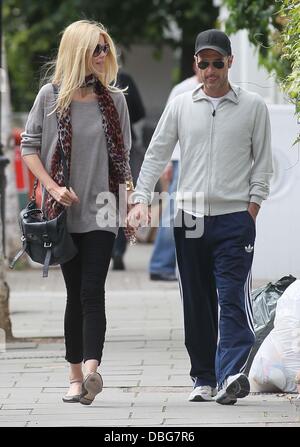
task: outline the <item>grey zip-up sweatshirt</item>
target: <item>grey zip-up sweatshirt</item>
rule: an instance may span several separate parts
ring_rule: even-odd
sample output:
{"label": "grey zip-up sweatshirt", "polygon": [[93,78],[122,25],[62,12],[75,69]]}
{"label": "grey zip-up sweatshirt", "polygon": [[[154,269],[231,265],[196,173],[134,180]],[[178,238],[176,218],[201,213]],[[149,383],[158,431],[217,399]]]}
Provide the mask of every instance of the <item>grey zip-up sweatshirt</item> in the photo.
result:
{"label": "grey zip-up sweatshirt", "polygon": [[[232,86],[228,94],[222,98],[214,113],[211,103],[200,85],[193,91],[184,93],[174,98],[166,107],[155,130],[146,154],[137,183],[136,190],[132,197],[133,203],[141,202],[150,204],[155,185],[172,154],[174,147],[178,141],[180,145],[180,172],[178,186],[178,196],[200,193],[204,195],[203,207],[194,209],[196,213],[207,215],[217,215],[246,210],[250,201],[259,204],[268,196],[270,179],[273,173],[270,137],[270,126],[268,110],[262,98],[256,93],[248,92],[237,86]],[[178,201],[177,207],[185,209]]]}

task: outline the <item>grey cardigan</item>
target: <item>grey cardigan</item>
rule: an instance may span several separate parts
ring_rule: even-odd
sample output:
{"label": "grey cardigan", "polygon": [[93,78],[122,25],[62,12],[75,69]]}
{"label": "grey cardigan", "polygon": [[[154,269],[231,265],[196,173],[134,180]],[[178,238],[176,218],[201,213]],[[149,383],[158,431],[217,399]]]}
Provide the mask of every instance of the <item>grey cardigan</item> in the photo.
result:
{"label": "grey cardigan", "polygon": [[[68,209],[68,227],[70,232],[84,232],[102,229],[117,232],[117,223],[100,229],[97,217],[100,207],[97,199],[98,193],[108,192],[108,156],[106,140],[101,120],[100,110],[96,101],[88,103],[73,101],[71,105],[72,135],[72,148],[70,184],[80,198],[80,204],[74,204]],[[25,130],[22,134],[21,144],[22,156],[38,153],[45,168],[50,174],[52,156],[57,144],[58,136],[56,114],[52,113],[54,104],[54,95],[52,85],[48,83],[42,87],[37,96],[28,117]],[[126,153],[127,163],[131,144],[131,138],[129,116],[125,99],[123,93],[116,92],[111,94],[119,115]],[[45,197],[45,190],[43,190],[43,200]]]}

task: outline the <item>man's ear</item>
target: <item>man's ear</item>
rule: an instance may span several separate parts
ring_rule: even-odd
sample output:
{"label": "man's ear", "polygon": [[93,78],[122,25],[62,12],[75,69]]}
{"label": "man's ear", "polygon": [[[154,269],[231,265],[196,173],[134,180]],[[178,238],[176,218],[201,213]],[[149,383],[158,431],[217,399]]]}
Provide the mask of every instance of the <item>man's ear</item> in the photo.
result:
{"label": "man's ear", "polygon": [[233,55],[231,55],[230,57],[229,55],[228,62],[228,68],[231,68],[233,61]]}

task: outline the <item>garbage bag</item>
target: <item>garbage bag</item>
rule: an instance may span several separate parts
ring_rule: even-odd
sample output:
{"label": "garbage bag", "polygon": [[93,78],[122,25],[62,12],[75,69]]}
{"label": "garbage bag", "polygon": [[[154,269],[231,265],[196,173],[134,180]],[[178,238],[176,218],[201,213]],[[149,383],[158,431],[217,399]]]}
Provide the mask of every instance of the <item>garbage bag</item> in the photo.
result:
{"label": "garbage bag", "polygon": [[293,393],[297,393],[297,375],[300,369],[300,280],[296,280],[288,287],[277,302],[276,313],[274,320],[274,327],[263,342],[254,359],[250,370],[249,377],[252,391],[263,391],[267,392],[274,391],[278,391]]}
{"label": "garbage bag", "polygon": [[255,336],[256,340],[246,364],[245,373],[248,374],[255,356],[258,350],[267,336],[273,328],[277,302],[284,292],[296,279],[293,275],[289,275],[283,277],[274,283],[270,282],[265,286],[256,289],[251,293]]}
{"label": "garbage bag", "polygon": [[273,341],[270,333],[263,342],[256,355],[254,358],[249,374],[250,388],[252,392],[283,392],[287,384],[285,369],[282,362],[281,355]]}

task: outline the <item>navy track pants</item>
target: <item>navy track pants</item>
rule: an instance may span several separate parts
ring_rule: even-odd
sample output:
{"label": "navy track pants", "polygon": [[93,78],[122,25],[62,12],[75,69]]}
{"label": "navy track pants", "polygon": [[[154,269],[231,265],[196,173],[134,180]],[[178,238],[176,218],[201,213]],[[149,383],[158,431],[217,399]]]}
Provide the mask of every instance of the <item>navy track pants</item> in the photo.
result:
{"label": "navy track pants", "polygon": [[237,212],[215,216],[205,216],[203,236],[195,238],[188,238],[184,222],[185,212],[178,210],[182,215],[183,226],[174,228],[176,252],[184,314],[185,342],[191,361],[191,369],[190,374],[193,379],[197,377],[201,385],[220,386],[228,376],[243,372],[248,357],[255,340],[251,301],[251,270],[255,237],[255,223],[248,211]]}

